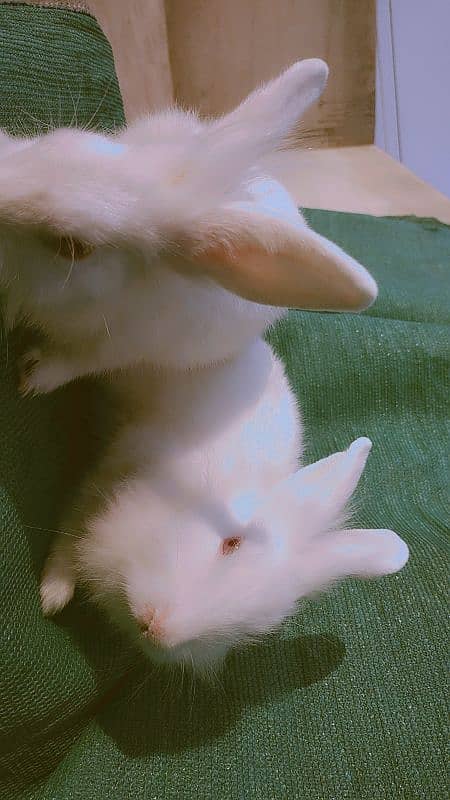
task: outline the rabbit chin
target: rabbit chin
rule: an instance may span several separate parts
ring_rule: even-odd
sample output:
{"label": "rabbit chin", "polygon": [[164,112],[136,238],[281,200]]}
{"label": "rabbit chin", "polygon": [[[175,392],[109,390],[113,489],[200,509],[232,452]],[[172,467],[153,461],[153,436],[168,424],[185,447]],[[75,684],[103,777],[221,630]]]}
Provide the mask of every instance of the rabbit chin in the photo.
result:
{"label": "rabbit chin", "polygon": [[140,642],[145,655],[157,664],[170,666],[175,665],[189,668],[199,674],[207,676],[223,666],[226,657],[231,648],[230,644],[211,642],[207,640],[191,640],[172,646],[159,645],[143,638]]}

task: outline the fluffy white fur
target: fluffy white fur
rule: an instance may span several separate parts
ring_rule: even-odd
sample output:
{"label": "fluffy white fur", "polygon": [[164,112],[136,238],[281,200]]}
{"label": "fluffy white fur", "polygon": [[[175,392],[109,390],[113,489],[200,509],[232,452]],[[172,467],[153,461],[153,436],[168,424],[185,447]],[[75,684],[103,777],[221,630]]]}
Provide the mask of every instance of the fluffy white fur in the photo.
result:
{"label": "fluffy white fur", "polygon": [[263,158],[281,145],[308,105],[319,97],[328,74],[325,63],[313,59],[297,63],[276,80],[256,92],[227,117],[204,123],[192,114],[175,110],[149,117],[111,138],[79,130],[58,130],[34,140],[0,139],[0,285],[6,289],[6,322],[10,327],[23,318],[46,334],[44,347],[24,355],[22,391],[46,392],[80,376],[145,362],[178,368],[201,367],[236,354],[281,314],[276,307],[285,306],[353,310],[368,306],[376,296],[376,285],[366,270],[337,247],[309,229],[291,201],[291,213],[282,218],[253,191],[256,179],[264,175]]}
{"label": "fluffy white fur", "polygon": [[407,546],[391,531],[340,531],[345,507],[363,469],[370,444],[365,439],[315,466],[296,470],[301,447],[301,428],[296,404],[280,363],[260,337],[288,306],[356,311],[375,300],[377,288],[367,271],[337,247],[310,230],[285,191],[265,174],[264,158],[283,143],[306,108],[320,96],[328,71],[318,59],[297,63],[276,80],[256,91],[227,117],[204,123],[192,114],[175,111],[149,117],[113,137],[62,129],[33,141],[0,139],[1,282],[5,290],[8,325],[24,319],[45,334],[45,344],[23,355],[21,385],[24,392],[47,392],[81,375],[114,371],[110,387],[125,419],[106,456],[86,485],[46,564],[41,587],[43,610],[52,614],[70,601],[76,582],[84,583],[97,601],[156,659],[183,661],[202,668],[221,658],[232,644],[272,629],[294,608],[297,599],[347,575],[381,575],[400,569],[407,557]]}
{"label": "fluffy white fur", "polygon": [[[176,375],[135,369],[114,380],[113,389],[127,418],[98,469],[85,486],[75,511],[70,515],[48,561],[41,586],[44,611],[54,613],[71,599],[76,581],[84,583],[95,600],[156,660],[183,661],[202,670],[221,659],[232,645],[272,629],[295,609],[296,600],[350,574],[365,577],[389,574],[401,568],[409,556],[405,543],[392,531],[342,531],[346,505],[358,481],[370,449],[370,441],[360,438],[349,450],[301,470],[296,468],[301,446],[301,433],[296,403],[280,364],[267,344],[258,339],[234,359],[222,365]],[[224,555],[223,542],[240,537],[240,548]]]}

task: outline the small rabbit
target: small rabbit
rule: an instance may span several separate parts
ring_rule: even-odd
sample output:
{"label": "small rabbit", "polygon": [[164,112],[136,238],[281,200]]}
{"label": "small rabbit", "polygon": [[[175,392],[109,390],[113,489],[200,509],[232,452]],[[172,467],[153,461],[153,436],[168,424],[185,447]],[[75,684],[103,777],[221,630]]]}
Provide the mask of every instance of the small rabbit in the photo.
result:
{"label": "small rabbit", "polygon": [[308,106],[319,97],[327,79],[327,68],[323,61],[312,59],[296,63],[281,76],[249,96],[237,109],[217,121],[201,122],[195,115],[175,110],[151,116],[112,137],[76,130],[58,130],[34,140],[0,139],[0,285],[5,291],[5,318],[8,329],[23,319],[45,334],[44,344],[24,354],[21,365],[22,392],[48,392],[78,377],[143,363],[174,369],[203,367],[235,356],[283,314],[281,307],[294,306],[313,309],[359,310],[373,302],[378,288],[368,272],[339,248],[309,229],[286,192],[272,182],[265,183],[264,158],[281,146]]}
{"label": "small rabbit", "polygon": [[307,107],[319,97],[327,78],[327,66],[317,59],[298,63],[254,94],[223,119],[204,123],[191,114],[172,111],[145,119],[113,137],[65,129],[32,141],[0,140],[6,157],[0,158],[2,250],[1,283],[6,290],[6,318],[10,327],[23,318],[42,330],[46,344],[23,355],[20,383],[24,392],[45,392],[85,374],[111,372],[111,391],[124,419],[105,456],[83,488],[76,509],[67,518],[46,563],[41,584],[42,606],[51,615],[69,602],[77,582],[84,584],[95,600],[156,660],[184,662],[204,671],[223,658],[230,646],[274,628],[294,609],[297,599],[348,575],[378,576],[399,570],[408,558],[407,546],[391,531],[348,531],[343,529],[346,505],[363,469],[371,442],[360,438],[345,452],[298,470],[302,425],[283,368],[261,336],[290,306],[332,310],[360,310],[374,301],[378,288],[368,272],[339,248],[309,229],[286,191],[265,173],[264,158],[281,146]]}
{"label": "small rabbit", "polygon": [[183,663],[207,674],[222,662],[229,648],[272,630],[294,611],[297,600],[347,576],[374,577],[398,571],[408,559],[408,546],[390,530],[346,530],[344,510],[363,470],[372,443],[366,438],[357,439],[348,449],[307,467],[296,469],[302,439],[295,401],[281,366],[266,343],[259,338],[232,360],[202,369],[175,373],[135,368],[113,379],[112,389],[125,418],[106,455],[83,488],[75,510],[68,517],[46,563],[40,588],[44,613],[55,614],[71,599],[76,583],[81,583],[108,616],[156,662]]}

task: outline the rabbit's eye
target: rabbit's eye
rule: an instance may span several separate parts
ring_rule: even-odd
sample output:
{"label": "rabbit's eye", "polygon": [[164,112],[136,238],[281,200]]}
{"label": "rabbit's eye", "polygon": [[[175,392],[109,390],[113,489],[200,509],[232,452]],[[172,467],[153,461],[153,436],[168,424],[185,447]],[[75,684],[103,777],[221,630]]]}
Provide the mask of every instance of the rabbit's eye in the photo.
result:
{"label": "rabbit's eye", "polygon": [[229,537],[224,540],[222,544],[222,548],[221,549],[222,555],[228,555],[237,550],[238,550],[241,544],[241,537]]}
{"label": "rabbit's eye", "polygon": [[65,258],[74,260],[75,261],[81,260],[90,255],[94,251],[95,247],[89,243],[70,237],[61,237],[59,247],[58,254]]}
{"label": "rabbit's eye", "polygon": [[42,242],[48,247],[58,256],[71,261],[79,261],[88,257],[96,250],[95,245],[85,241],[70,236],[60,235],[45,231],[40,231],[40,237]]}

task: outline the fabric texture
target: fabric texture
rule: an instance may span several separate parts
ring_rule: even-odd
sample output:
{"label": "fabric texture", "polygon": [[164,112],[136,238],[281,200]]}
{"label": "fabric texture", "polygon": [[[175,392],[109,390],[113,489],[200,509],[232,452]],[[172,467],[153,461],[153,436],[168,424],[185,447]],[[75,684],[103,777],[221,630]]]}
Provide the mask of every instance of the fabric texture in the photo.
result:
{"label": "fabric texture", "polygon": [[[43,619],[38,600],[39,573],[58,518],[103,437],[98,424],[103,415],[101,392],[95,384],[81,383],[44,398],[20,399],[16,387],[16,360],[20,334],[0,341],[0,611],[0,798],[7,800],[244,800],[440,800],[448,797],[444,755],[445,729],[443,633],[446,629],[443,601],[447,566],[448,333],[450,228],[433,220],[377,218],[310,210],[306,214],[315,229],[339,243],[371,270],[382,288],[376,305],[361,316],[293,312],[269,337],[284,360],[303,411],[307,435],[307,461],[346,447],[357,436],[368,435],[375,443],[358,496],[354,525],[394,528],[411,546],[411,561],[400,574],[374,582],[348,582],[318,600],[305,602],[280,633],[259,646],[232,654],[217,686],[195,685],[155,669],[131,654],[126,643],[81,596],[54,621]],[[110,50],[94,20],[82,14],[0,4],[0,125],[9,127],[71,122],[76,104],[78,123],[112,128],[123,121]]]}
{"label": "fabric texture", "polygon": [[91,13],[88,3],[81,0],[2,0],[2,4],[28,5],[66,9],[73,11],[87,13]]}
{"label": "fabric texture", "polygon": [[124,114],[110,46],[95,19],[87,14],[29,5],[5,5],[0,2],[0,127],[18,135],[34,135],[64,125],[112,130],[124,124]]}

